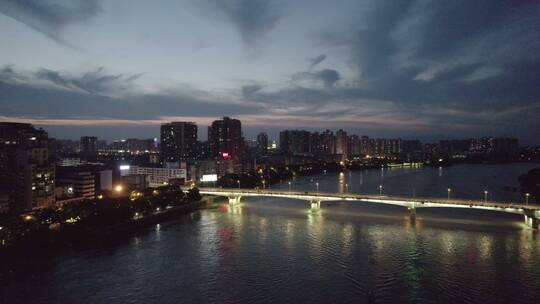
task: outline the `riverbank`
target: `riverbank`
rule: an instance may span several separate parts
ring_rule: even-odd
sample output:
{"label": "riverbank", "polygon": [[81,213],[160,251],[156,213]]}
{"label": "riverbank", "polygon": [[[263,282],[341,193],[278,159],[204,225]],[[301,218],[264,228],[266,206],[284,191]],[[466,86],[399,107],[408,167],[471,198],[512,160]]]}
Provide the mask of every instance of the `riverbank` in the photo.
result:
{"label": "riverbank", "polygon": [[0,257],[4,254],[16,254],[22,252],[34,251],[37,247],[41,252],[73,247],[105,241],[117,238],[123,238],[137,232],[150,226],[174,219],[180,216],[185,215],[198,210],[211,207],[212,203],[208,199],[204,198],[198,201],[192,202],[177,206],[171,206],[143,216],[135,216],[131,219],[119,222],[112,225],[107,225],[99,227],[89,227],[73,225],[64,225],[60,230],[51,230],[39,233],[27,238],[19,239],[12,243],[0,246]]}

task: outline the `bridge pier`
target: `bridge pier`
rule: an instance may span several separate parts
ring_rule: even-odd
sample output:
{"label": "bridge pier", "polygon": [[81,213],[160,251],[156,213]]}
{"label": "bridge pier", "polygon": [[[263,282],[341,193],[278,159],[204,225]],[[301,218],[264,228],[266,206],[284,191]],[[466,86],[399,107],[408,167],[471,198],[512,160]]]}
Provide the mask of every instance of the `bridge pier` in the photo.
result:
{"label": "bridge pier", "polygon": [[539,229],[539,225],[540,219],[533,216],[527,215],[524,216],[525,220],[525,224],[529,227],[533,229]]}
{"label": "bridge pier", "polygon": [[316,212],[320,210],[321,206],[321,201],[319,200],[312,200],[310,203],[311,207],[311,211],[312,211]]}
{"label": "bridge pier", "polygon": [[540,219],[539,218],[535,216],[534,212],[529,212],[531,213],[526,213],[524,214],[524,218],[525,224],[529,227],[533,229],[539,229],[540,221]]}
{"label": "bridge pier", "polygon": [[241,200],[241,196],[229,196],[228,199],[229,199],[229,203],[230,205],[234,205],[239,204]]}
{"label": "bridge pier", "polygon": [[414,203],[412,203],[408,208],[409,212],[409,216],[411,224],[415,224],[416,222],[416,207]]}

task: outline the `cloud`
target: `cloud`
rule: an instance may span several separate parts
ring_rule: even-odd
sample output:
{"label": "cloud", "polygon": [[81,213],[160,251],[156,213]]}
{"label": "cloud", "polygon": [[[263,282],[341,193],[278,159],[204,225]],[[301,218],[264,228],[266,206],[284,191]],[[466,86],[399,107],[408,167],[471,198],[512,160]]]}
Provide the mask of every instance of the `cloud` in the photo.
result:
{"label": "cloud", "polygon": [[68,44],[61,38],[61,33],[64,28],[72,24],[84,22],[99,14],[102,10],[99,0],[76,0],[66,1],[44,0],[4,0],[0,2],[0,13],[10,17],[26,25],[56,41],[63,44]]}
{"label": "cloud", "polygon": [[310,59],[310,69],[314,67],[326,59],[327,56],[324,54],[322,54],[320,55]]}
{"label": "cloud", "polygon": [[117,93],[125,90],[130,87],[133,82],[142,76],[142,74],[138,74],[126,76],[119,74],[106,74],[103,67],[100,67],[94,70],[89,71],[80,76],[73,76],[61,75],[58,71],[54,71],[46,69],[41,69],[35,74],[39,78],[48,80],[58,85],[70,89],[77,89],[90,94],[104,94],[104,95]]}
{"label": "cloud", "polygon": [[[204,90],[200,90],[187,86],[180,86],[158,90],[150,94],[138,89],[133,82],[137,79],[137,75],[111,74],[106,73],[102,67],[79,75],[67,74],[48,69],[41,69],[35,72],[22,72],[10,67],[0,69],[0,113],[6,116],[15,117],[33,117],[55,119],[63,118],[88,119],[120,119],[153,120],[157,117],[170,115],[198,115],[202,113],[219,116],[224,115],[232,115],[252,112],[261,106],[253,104],[242,104],[227,96]],[[24,79],[24,81],[3,81],[7,74],[11,78]]]}
{"label": "cloud", "polygon": [[326,87],[333,87],[341,78],[341,77],[338,71],[331,69],[323,69],[323,70],[312,72],[303,72],[297,73],[292,76],[293,81],[303,81],[305,80],[317,83],[322,83]]}
{"label": "cloud", "polygon": [[370,2],[367,9],[361,10],[354,24],[350,24],[349,29],[332,32],[328,30],[319,37],[329,47],[347,47],[351,55],[351,61],[356,69],[357,81],[364,90],[360,94],[365,97],[378,99],[391,100],[405,107],[425,106],[442,108],[451,107],[458,110],[474,112],[489,107],[501,111],[540,101],[540,91],[532,89],[535,83],[540,83],[540,74],[532,72],[540,66],[540,31],[536,30],[540,13],[540,5],[535,2],[520,1],[501,2],[485,0],[473,1],[431,1],[427,0],[401,1],[382,0]]}
{"label": "cloud", "polygon": [[245,98],[249,98],[250,97],[255,93],[259,91],[264,88],[262,85],[254,84],[250,85],[246,85],[242,86],[241,91],[242,89],[242,94]]}
{"label": "cloud", "polygon": [[472,83],[477,81],[484,80],[500,75],[502,72],[499,68],[490,66],[484,66],[475,70],[461,79],[461,80],[470,83]]}
{"label": "cloud", "polygon": [[16,70],[11,66],[7,65],[0,69],[0,83],[10,84],[25,87],[30,87],[34,89],[58,89],[87,94],[96,94],[111,97],[118,97],[135,93],[139,91],[134,83],[144,74],[110,74],[102,67],[97,68],[80,74],[68,73],[50,69],[41,68],[36,71],[24,71]]}
{"label": "cloud", "polygon": [[281,17],[277,3],[275,1],[265,0],[210,0],[213,5],[232,22],[239,32],[244,43],[251,45],[256,43],[260,38],[273,29],[276,23]]}
{"label": "cloud", "polygon": [[[99,131],[102,137],[121,136],[133,128],[150,136],[156,132],[156,127],[163,122],[175,120],[189,120],[204,125],[221,116],[228,115],[241,119],[248,131],[252,128],[306,128],[315,130],[325,128],[345,128],[371,135],[383,132],[395,136],[409,132],[413,134],[433,134],[433,130],[447,134],[467,134],[490,135],[486,131],[506,134],[537,137],[540,127],[537,118],[540,113],[540,102],[518,106],[514,105],[502,106],[498,103],[491,107],[479,106],[475,111],[452,104],[405,104],[400,100],[382,98],[382,94],[361,88],[334,85],[330,86],[306,87],[291,85],[276,89],[253,82],[240,87],[236,96],[182,86],[149,94],[137,90],[128,96],[110,97],[96,89],[85,89],[89,86],[80,84],[87,74],[95,74],[96,70],[75,77],[51,70],[41,70],[37,72],[21,73],[12,67],[5,67],[0,74],[0,121],[26,121],[58,131],[69,127],[82,132],[88,128]],[[109,75],[98,69],[99,74],[107,77],[85,77],[88,79],[107,79],[113,83],[130,76]],[[35,83],[30,76],[40,74],[40,79],[55,84],[47,86]],[[5,82],[3,75],[10,75],[20,80],[16,82]],[[478,83],[492,79],[488,79],[467,84],[471,91]],[[473,72],[480,67],[470,67],[467,73]],[[523,124],[529,127],[526,135],[523,129]],[[56,134],[70,134],[67,130]],[[100,84],[89,87],[100,88]],[[107,130],[106,125],[115,127]],[[457,86],[463,83],[454,81]]]}

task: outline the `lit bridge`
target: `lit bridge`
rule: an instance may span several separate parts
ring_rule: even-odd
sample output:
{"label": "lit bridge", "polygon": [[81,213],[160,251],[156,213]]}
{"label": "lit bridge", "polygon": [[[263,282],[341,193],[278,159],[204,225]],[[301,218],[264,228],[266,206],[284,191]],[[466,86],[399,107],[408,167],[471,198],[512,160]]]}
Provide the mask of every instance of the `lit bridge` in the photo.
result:
{"label": "lit bridge", "polygon": [[416,220],[416,210],[419,208],[461,208],[504,212],[523,215],[525,223],[532,228],[538,229],[540,218],[540,205],[521,204],[490,201],[479,201],[455,199],[427,198],[411,198],[395,196],[379,195],[363,195],[352,193],[300,192],[279,190],[235,189],[209,188],[201,188],[199,194],[228,197],[230,204],[239,204],[242,197],[273,197],[293,199],[307,201],[310,205],[313,211],[320,210],[322,201],[340,201],[363,202],[375,203],[400,206],[408,208],[411,220]]}

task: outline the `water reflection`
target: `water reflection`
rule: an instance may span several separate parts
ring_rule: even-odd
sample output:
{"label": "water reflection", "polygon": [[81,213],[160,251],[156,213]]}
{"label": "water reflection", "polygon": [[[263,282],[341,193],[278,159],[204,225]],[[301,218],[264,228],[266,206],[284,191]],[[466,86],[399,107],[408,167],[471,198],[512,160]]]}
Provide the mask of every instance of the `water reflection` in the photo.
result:
{"label": "water reflection", "polygon": [[[447,198],[447,188],[452,188],[451,197],[475,200],[484,200],[483,191],[489,188],[489,200],[502,200],[520,202],[524,199],[519,189],[518,177],[536,166],[535,164],[519,163],[517,164],[480,165],[456,165],[449,167],[394,168],[381,168],[355,171],[349,170],[343,175],[334,172],[308,177],[296,177],[293,188],[298,191],[316,191],[315,182],[319,182],[321,191],[327,191],[341,193],[347,190],[343,184],[348,184],[348,191],[354,193],[379,194],[378,185],[384,185],[384,193],[390,195],[414,196],[419,197],[436,197]],[[273,185],[272,188],[286,190],[289,184],[284,183],[279,185]]]}
{"label": "water reflection", "polygon": [[[303,202],[254,200],[250,198],[237,205],[221,204],[218,208],[200,211],[179,220],[150,227],[126,242],[89,252],[73,250],[58,253],[53,259],[34,259],[28,273],[0,286],[0,302],[13,303],[77,303],[84,299],[89,303],[178,303],[351,303],[364,302],[367,293],[373,290],[377,303],[535,303],[540,295],[540,239],[537,232],[518,225],[483,226],[465,221],[440,221],[425,214],[414,223],[400,213],[384,216],[343,204],[324,205],[321,211],[314,212]],[[320,184],[328,189],[339,184],[339,176],[327,174]],[[404,171],[392,170],[387,172],[386,182],[391,185],[395,173]],[[353,184],[346,173],[346,182]],[[31,292],[25,291],[32,285]]]}

